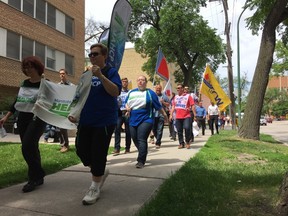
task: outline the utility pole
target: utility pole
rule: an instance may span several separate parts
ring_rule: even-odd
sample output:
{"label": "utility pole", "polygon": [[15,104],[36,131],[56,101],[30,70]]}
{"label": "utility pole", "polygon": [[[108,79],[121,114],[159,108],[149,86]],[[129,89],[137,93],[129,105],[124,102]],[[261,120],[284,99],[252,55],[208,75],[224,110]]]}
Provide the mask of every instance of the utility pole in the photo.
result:
{"label": "utility pole", "polygon": [[246,2],[244,6],[244,8],[240,14],[237,23],[237,73],[238,91],[238,125],[240,128],[241,122],[241,89],[241,83],[240,66],[240,47],[239,30],[239,26],[240,20],[244,12],[248,7],[246,6],[247,2],[246,0]]}
{"label": "utility pole", "polygon": [[231,23],[229,22],[228,13],[228,5],[227,0],[222,0],[224,10],[225,18],[225,31],[227,47],[226,49],[226,53],[228,64],[227,71],[228,69],[228,78],[229,94],[231,102],[230,107],[230,117],[232,121],[232,129],[233,129],[237,128],[235,126],[235,104],[234,89],[233,78],[232,59],[232,55],[230,39],[230,29]]}

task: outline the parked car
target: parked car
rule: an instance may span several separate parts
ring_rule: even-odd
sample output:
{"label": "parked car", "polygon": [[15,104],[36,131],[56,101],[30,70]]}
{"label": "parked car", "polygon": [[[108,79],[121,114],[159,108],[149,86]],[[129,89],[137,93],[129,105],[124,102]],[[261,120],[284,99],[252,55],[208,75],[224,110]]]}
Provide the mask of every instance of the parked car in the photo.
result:
{"label": "parked car", "polygon": [[264,126],[262,125],[267,126],[267,120],[263,117],[261,117],[260,120],[260,125],[262,126]]}
{"label": "parked car", "polygon": [[265,118],[267,122],[268,123],[272,123],[273,119],[270,117],[265,117]]}

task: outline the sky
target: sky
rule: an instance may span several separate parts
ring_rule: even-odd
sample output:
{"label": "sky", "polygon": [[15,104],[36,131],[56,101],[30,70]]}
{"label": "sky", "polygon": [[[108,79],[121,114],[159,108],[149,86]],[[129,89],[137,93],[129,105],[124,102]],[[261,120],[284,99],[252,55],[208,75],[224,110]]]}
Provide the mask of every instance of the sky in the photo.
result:
{"label": "sky", "polygon": [[[261,36],[261,34],[257,36],[253,36],[251,31],[246,26],[245,19],[254,14],[247,9],[243,14],[240,20],[239,26],[240,62],[240,73],[242,77],[246,72],[247,74],[248,81],[252,81],[257,61]],[[242,8],[246,0],[228,0],[229,12],[228,10],[229,21],[231,24],[230,36],[231,46],[233,52],[232,56],[233,76],[236,77],[238,73],[237,62],[237,23],[239,16],[243,9]],[[216,32],[223,40],[224,43],[226,43],[226,36],[224,35],[225,21],[222,2],[207,2],[207,8],[201,8],[201,14],[204,19],[208,21],[211,27],[217,29]],[[113,7],[116,1],[117,0],[107,0],[103,1],[97,0],[85,0],[85,14],[86,18],[95,18],[95,20],[109,24]],[[226,64],[220,65],[216,73],[222,78],[227,77],[227,62]],[[132,47],[134,46],[130,43],[125,46],[128,47]]]}

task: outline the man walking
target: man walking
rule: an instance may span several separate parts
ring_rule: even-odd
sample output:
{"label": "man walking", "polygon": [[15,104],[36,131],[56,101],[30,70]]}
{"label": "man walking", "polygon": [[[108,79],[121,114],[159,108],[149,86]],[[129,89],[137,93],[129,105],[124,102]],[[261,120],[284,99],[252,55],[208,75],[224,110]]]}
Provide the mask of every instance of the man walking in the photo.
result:
{"label": "man walking", "polygon": [[[178,135],[179,143],[178,149],[181,149],[185,147],[188,149],[190,148],[192,125],[191,124],[191,116],[190,111],[191,109],[195,117],[195,111],[194,102],[190,94],[186,94],[184,91],[184,87],[183,84],[179,84],[178,83],[177,88],[178,95],[176,95],[174,99],[172,104],[172,108],[170,114],[170,120],[171,122],[174,110],[176,111],[176,126]],[[183,132],[183,128],[185,131],[185,140],[184,142]],[[186,147],[185,145],[186,142]]]}
{"label": "man walking", "polygon": [[122,84],[122,88],[121,93],[118,97],[118,101],[120,104],[119,112],[118,116],[117,125],[115,129],[115,138],[114,153],[113,151],[114,156],[118,155],[120,154],[121,144],[121,133],[122,125],[124,122],[125,128],[125,154],[130,152],[131,140],[131,136],[129,128],[129,118],[127,114],[126,116],[127,111],[125,101],[128,94],[129,89],[128,88],[128,79],[126,78],[122,78],[121,80]]}
{"label": "man walking", "polygon": [[202,128],[202,135],[205,135],[205,130],[206,124],[205,126],[206,114],[206,110],[203,106],[203,104],[201,100],[198,105],[198,107],[196,104],[196,115],[197,123],[199,128]]}
{"label": "man walking", "polygon": [[218,107],[215,103],[211,101],[211,105],[208,106],[208,118],[210,121],[210,125],[211,135],[214,135],[214,126],[215,124],[216,133],[219,134],[218,127],[218,120],[220,112]]}
{"label": "man walking", "polygon": [[[60,152],[63,153],[67,152],[69,149],[69,144],[68,133],[67,129],[60,128],[60,135],[59,133],[60,143],[61,147]],[[60,69],[59,72],[60,80],[59,84],[66,85],[73,85],[67,78],[68,73],[66,69]]]}
{"label": "man walking", "polygon": [[[164,125],[164,121],[165,123],[164,117],[159,111],[155,111],[155,114],[153,126],[153,133],[156,139],[156,144],[155,142],[156,148],[157,149],[159,149],[161,145],[161,141],[163,133]],[[169,105],[169,98],[164,94],[162,94],[162,86],[159,84],[155,86],[155,92],[158,97],[159,101],[162,106],[164,110],[168,109]]]}

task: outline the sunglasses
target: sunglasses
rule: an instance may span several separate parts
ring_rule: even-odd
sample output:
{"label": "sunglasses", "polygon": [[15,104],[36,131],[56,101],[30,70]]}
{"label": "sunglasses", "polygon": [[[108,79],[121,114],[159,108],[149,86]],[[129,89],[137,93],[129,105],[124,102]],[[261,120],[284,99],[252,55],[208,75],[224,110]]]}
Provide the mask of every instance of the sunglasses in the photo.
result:
{"label": "sunglasses", "polygon": [[97,52],[91,52],[93,53],[89,53],[88,56],[91,57],[95,57],[101,54]]}
{"label": "sunglasses", "polygon": [[182,89],[182,87],[177,87],[177,90]]}

